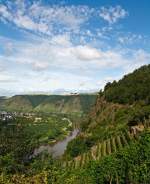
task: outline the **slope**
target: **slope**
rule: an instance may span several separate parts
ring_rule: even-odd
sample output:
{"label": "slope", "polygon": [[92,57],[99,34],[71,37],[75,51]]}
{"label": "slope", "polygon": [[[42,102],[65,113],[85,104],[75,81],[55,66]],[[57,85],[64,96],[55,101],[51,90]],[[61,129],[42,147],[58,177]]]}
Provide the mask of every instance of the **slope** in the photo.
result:
{"label": "slope", "polygon": [[31,112],[31,111],[36,112],[55,113],[84,113],[89,111],[90,107],[94,105],[96,100],[97,95],[95,94],[82,94],[80,95],[17,95],[0,101],[0,110],[12,111],[16,111]]}

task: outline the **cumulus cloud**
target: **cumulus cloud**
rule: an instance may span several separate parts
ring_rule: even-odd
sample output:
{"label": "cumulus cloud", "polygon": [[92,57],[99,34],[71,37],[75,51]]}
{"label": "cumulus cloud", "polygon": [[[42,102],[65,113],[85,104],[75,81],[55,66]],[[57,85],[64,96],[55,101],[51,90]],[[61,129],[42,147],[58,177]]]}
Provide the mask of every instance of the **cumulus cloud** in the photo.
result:
{"label": "cumulus cloud", "polygon": [[116,23],[119,19],[121,19],[125,18],[128,14],[128,12],[120,6],[119,5],[114,7],[111,6],[107,8],[108,7],[101,7],[99,14],[99,16],[109,23],[110,24]]}
{"label": "cumulus cloud", "polygon": [[99,51],[96,49],[89,46],[84,45],[84,46],[79,45],[79,46],[72,48],[72,53],[80,60],[84,60],[86,61],[91,60],[95,60],[100,59],[101,56],[100,51]]}
{"label": "cumulus cloud", "polygon": [[65,70],[65,71],[77,73],[81,71],[81,75],[87,72],[94,73],[94,70],[112,69],[119,68],[125,68],[125,66],[131,65],[133,66],[137,64],[140,65],[145,64],[149,60],[149,55],[146,51],[142,50],[130,51],[114,49],[109,49],[103,50],[99,48],[94,47],[91,45],[86,44],[82,45],[76,45],[72,43],[67,35],[61,35],[53,37],[52,39],[45,39],[31,40],[31,42],[26,41],[22,42],[10,40],[15,48],[15,52],[10,55],[3,56],[3,60],[8,60],[16,65],[16,64],[21,67],[31,67],[29,68],[38,72],[41,71],[46,71]]}
{"label": "cumulus cloud", "polygon": [[[36,42],[28,43],[12,43],[17,45],[17,52],[13,55],[5,56],[1,56],[1,60],[6,63],[11,63],[15,68],[8,72],[0,75],[1,87],[6,87],[7,84],[9,84],[9,89],[17,89],[17,85],[20,87],[19,91],[21,92],[25,91],[29,92],[40,91],[53,91],[62,88],[68,90],[85,90],[98,89],[103,88],[106,83],[115,79],[119,79],[122,75],[132,71],[136,68],[142,65],[147,64],[150,59],[150,54],[143,50],[129,51],[131,53],[126,53],[122,51],[114,50],[101,50],[88,45],[77,45],[79,46],[74,45],[70,42],[65,48],[63,45],[64,41],[60,44],[62,42],[56,42],[52,45],[46,40],[42,40],[40,45]],[[19,72],[16,72],[14,76],[13,74],[16,70],[16,66]],[[13,81],[16,80],[20,77],[20,81]],[[114,72],[119,70],[119,74]],[[130,57],[127,55],[130,54]]]}
{"label": "cumulus cloud", "polygon": [[38,71],[47,70],[52,70],[59,69],[79,71],[81,67],[85,72],[92,69],[98,69],[96,68],[102,69],[110,67],[115,68],[119,67],[124,64],[124,66],[127,62],[127,59],[123,57],[123,55],[119,52],[118,52],[111,50],[102,51],[101,49],[98,49],[89,45],[74,45],[69,39],[66,35],[59,35],[49,40],[45,39],[42,39],[38,41],[34,41],[31,43],[25,42],[18,44],[20,43],[13,43],[14,47],[16,44],[15,52],[13,56],[7,57],[7,59],[11,58],[10,59],[19,64],[27,65],[31,66],[34,70]]}

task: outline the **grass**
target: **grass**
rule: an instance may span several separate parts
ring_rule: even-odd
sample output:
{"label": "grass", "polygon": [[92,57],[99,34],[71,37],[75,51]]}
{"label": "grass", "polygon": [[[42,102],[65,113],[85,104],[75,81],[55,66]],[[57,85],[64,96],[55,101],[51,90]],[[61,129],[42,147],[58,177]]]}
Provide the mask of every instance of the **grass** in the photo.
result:
{"label": "grass", "polygon": [[38,122],[34,123],[36,122],[29,120],[27,120],[26,125],[26,129],[32,136],[32,141],[33,143],[38,142],[39,144],[43,143],[47,143],[51,144],[57,141],[62,139],[67,135],[68,135],[72,128],[71,126],[70,128],[70,124],[68,120],[64,120],[61,116],[58,117],[52,116],[48,117],[42,117],[42,120]]}

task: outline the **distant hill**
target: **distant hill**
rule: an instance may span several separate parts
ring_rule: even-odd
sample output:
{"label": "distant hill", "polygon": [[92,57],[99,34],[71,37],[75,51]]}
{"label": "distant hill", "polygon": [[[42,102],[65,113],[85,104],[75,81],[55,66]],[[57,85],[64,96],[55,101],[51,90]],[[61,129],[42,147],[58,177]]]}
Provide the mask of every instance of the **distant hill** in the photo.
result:
{"label": "distant hill", "polygon": [[0,99],[0,110],[15,111],[22,111],[29,112],[31,111],[36,112],[65,113],[81,113],[88,112],[92,105],[93,106],[94,105],[96,100],[97,94],[73,94],[71,95],[17,95],[6,99],[2,97]]}

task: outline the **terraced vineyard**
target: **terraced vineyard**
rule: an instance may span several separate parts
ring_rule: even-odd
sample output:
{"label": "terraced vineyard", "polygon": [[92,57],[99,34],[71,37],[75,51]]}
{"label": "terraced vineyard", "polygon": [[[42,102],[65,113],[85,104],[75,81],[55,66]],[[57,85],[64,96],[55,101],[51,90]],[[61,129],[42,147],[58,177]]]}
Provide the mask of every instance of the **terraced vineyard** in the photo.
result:
{"label": "terraced vineyard", "polygon": [[[95,145],[87,152],[79,156],[74,158],[73,160],[64,162],[63,165],[63,167],[67,167],[70,169],[76,169],[80,167],[82,167],[91,160],[99,160],[103,157],[107,155],[109,155],[117,151],[130,144],[130,141],[132,141],[136,140],[140,132],[141,132],[146,128],[150,127],[150,119],[149,121],[145,121],[144,123],[134,127],[129,131],[127,131],[121,134],[106,140],[102,142],[100,142]],[[134,131],[132,130],[133,128],[134,130]]]}

